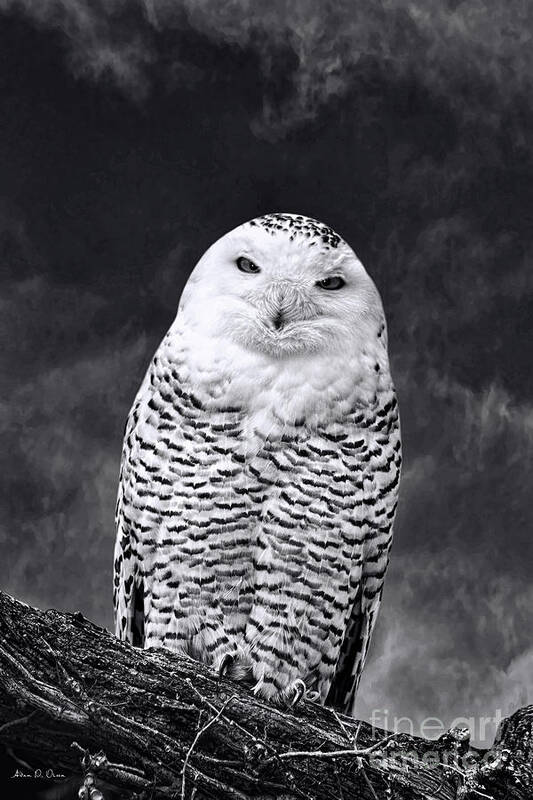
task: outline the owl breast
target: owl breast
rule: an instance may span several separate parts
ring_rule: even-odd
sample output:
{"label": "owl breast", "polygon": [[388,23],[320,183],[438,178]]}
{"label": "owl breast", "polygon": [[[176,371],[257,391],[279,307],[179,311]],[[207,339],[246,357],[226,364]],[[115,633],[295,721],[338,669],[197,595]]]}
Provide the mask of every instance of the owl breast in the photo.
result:
{"label": "owl breast", "polygon": [[356,401],[352,381],[345,392],[335,391],[335,401],[318,405],[298,399],[283,402],[284,414],[268,400],[273,393],[266,390],[251,410],[236,403],[235,387],[224,391],[224,382],[201,387],[191,385],[189,374],[173,361],[157,356],[132,409],[127,435],[129,454],[123,466],[121,505],[144,593],[144,645],[171,647],[218,667],[230,656],[230,674],[248,678],[264,697],[278,697],[288,691],[297,678],[303,678],[307,688],[324,701],[339,657],[348,622],[364,580],[371,593],[373,579],[380,590],[388,552],[400,467],[398,415],[392,387],[379,385],[365,402]]}

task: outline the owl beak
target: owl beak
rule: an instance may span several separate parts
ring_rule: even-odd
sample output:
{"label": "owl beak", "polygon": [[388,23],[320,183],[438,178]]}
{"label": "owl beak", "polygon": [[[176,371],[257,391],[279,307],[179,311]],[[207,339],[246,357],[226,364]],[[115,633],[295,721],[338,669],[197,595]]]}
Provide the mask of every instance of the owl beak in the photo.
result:
{"label": "owl beak", "polygon": [[272,319],[272,323],[275,330],[279,330],[284,327],[285,321],[284,315],[282,310],[278,310]]}
{"label": "owl beak", "polygon": [[297,316],[297,312],[299,301],[299,295],[292,284],[285,282],[272,283],[263,296],[263,306],[265,322],[272,331],[279,332]]}

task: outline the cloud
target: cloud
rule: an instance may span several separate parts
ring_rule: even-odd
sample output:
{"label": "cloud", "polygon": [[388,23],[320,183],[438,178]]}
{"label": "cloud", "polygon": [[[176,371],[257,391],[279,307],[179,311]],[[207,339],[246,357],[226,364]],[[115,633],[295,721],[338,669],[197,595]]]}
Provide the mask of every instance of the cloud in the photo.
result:
{"label": "cloud", "polygon": [[[418,338],[419,343],[425,338],[440,335],[448,346],[453,335],[458,331],[481,320],[499,298],[508,302],[522,301],[528,297],[533,297],[533,275],[528,266],[533,256],[526,241],[517,249],[517,236],[512,231],[486,230],[481,232],[475,222],[457,211],[449,217],[435,216],[425,208],[426,217],[414,242],[402,244],[401,228],[390,231],[382,246],[378,269],[382,280],[386,284],[397,281],[391,290],[391,320],[404,322],[400,334]],[[449,196],[447,188],[431,180],[436,203],[445,204]],[[426,179],[442,177],[446,172],[446,163],[436,174],[426,175]],[[416,185],[419,189],[427,183],[417,175]],[[404,199],[410,195],[410,186],[403,186]],[[454,173],[451,167],[447,177]]]}
{"label": "cloud", "polygon": [[90,329],[106,302],[86,289],[56,286],[41,276],[13,283],[3,294],[0,320],[2,339],[11,345],[2,353],[11,392],[0,403],[0,431],[4,445],[0,459],[2,520],[0,526],[0,544],[3,554],[2,588],[38,605],[78,608],[102,623],[110,623],[110,575],[114,537],[113,511],[117,485],[122,433],[129,406],[148,362],[152,343],[143,335],[127,338],[120,330],[102,340]]}
{"label": "cloud", "polygon": [[32,240],[26,220],[14,205],[5,197],[0,195],[0,257],[2,265],[1,280],[5,289],[5,277],[15,275],[20,279],[26,274],[35,272],[42,264],[42,259]]}
{"label": "cloud", "polygon": [[2,409],[3,440],[6,444],[2,457],[3,520],[0,529],[0,545],[5,555],[1,587],[39,605],[78,608],[102,623],[110,623],[110,588],[114,531],[113,510],[116,493],[123,426],[134,389],[122,376],[146,368],[146,341],[141,339],[119,348],[107,347],[104,352],[50,370],[22,385]]}
{"label": "cloud", "polygon": [[[109,77],[119,88],[138,98],[147,94],[157,72],[166,81],[184,61],[180,37],[184,30],[193,30],[215,45],[253,53],[258,59],[264,79],[260,114],[254,124],[259,135],[281,135],[294,126],[313,119],[324,103],[349,97],[349,103],[373,102],[358,96],[358,86],[366,87],[386,75],[391,87],[415,82],[469,122],[475,122],[482,106],[485,122],[499,122],[503,108],[510,111],[519,98],[523,105],[531,90],[533,57],[530,45],[528,10],[521,0],[513,0],[497,8],[483,0],[462,3],[421,0],[414,2],[391,0],[381,2],[344,0],[333,5],[316,0],[300,0],[289,5],[285,0],[275,0],[267,5],[251,4],[246,0],[222,4],[216,0],[143,0],[108,0],[96,3],[83,0],[0,0],[0,11],[21,10],[38,24],[62,32],[74,73],[96,80]],[[289,70],[286,96],[281,98],[269,80],[280,77]],[[393,93],[386,101],[395,102]]]}
{"label": "cloud", "polygon": [[22,11],[39,26],[59,31],[63,36],[68,55],[68,61],[74,75],[96,81],[109,78],[118,88],[139,99],[145,96],[149,86],[146,72],[153,56],[145,27],[135,19],[130,22],[131,10],[135,10],[136,3],[131,3],[127,0],[112,0],[93,3],[88,0],[20,0],[0,0],[0,11]]}

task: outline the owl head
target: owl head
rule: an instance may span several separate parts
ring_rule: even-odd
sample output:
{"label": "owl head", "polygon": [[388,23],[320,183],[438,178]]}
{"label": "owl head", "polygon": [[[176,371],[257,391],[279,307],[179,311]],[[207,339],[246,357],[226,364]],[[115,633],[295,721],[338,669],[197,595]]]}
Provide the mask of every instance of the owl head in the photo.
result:
{"label": "owl head", "polygon": [[212,336],[219,342],[226,339],[246,349],[277,359],[310,353],[337,354],[367,342],[370,336],[384,330],[384,316],[380,297],[373,282],[349,245],[327,225],[302,215],[274,212],[252,220],[227,233],[210,247],[197,264],[183,293],[179,313],[205,335]]}

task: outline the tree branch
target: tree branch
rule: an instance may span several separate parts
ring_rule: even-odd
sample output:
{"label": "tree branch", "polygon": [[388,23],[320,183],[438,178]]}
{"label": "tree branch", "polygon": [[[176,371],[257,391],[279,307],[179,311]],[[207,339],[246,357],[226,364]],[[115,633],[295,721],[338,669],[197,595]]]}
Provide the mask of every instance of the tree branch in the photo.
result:
{"label": "tree branch", "polygon": [[502,723],[496,745],[488,752],[471,749],[462,731],[452,732],[435,741],[382,731],[309,702],[293,710],[279,709],[257,699],[246,687],[214,676],[206,666],[163,650],[137,650],[77,614],[36,610],[0,592],[0,742],[20,759],[53,767],[63,773],[85,775],[86,786],[110,786],[126,797],[239,800],[333,800],[359,798],[370,800],[476,800],[482,798],[526,800],[533,795],[533,707],[524,708]]}

